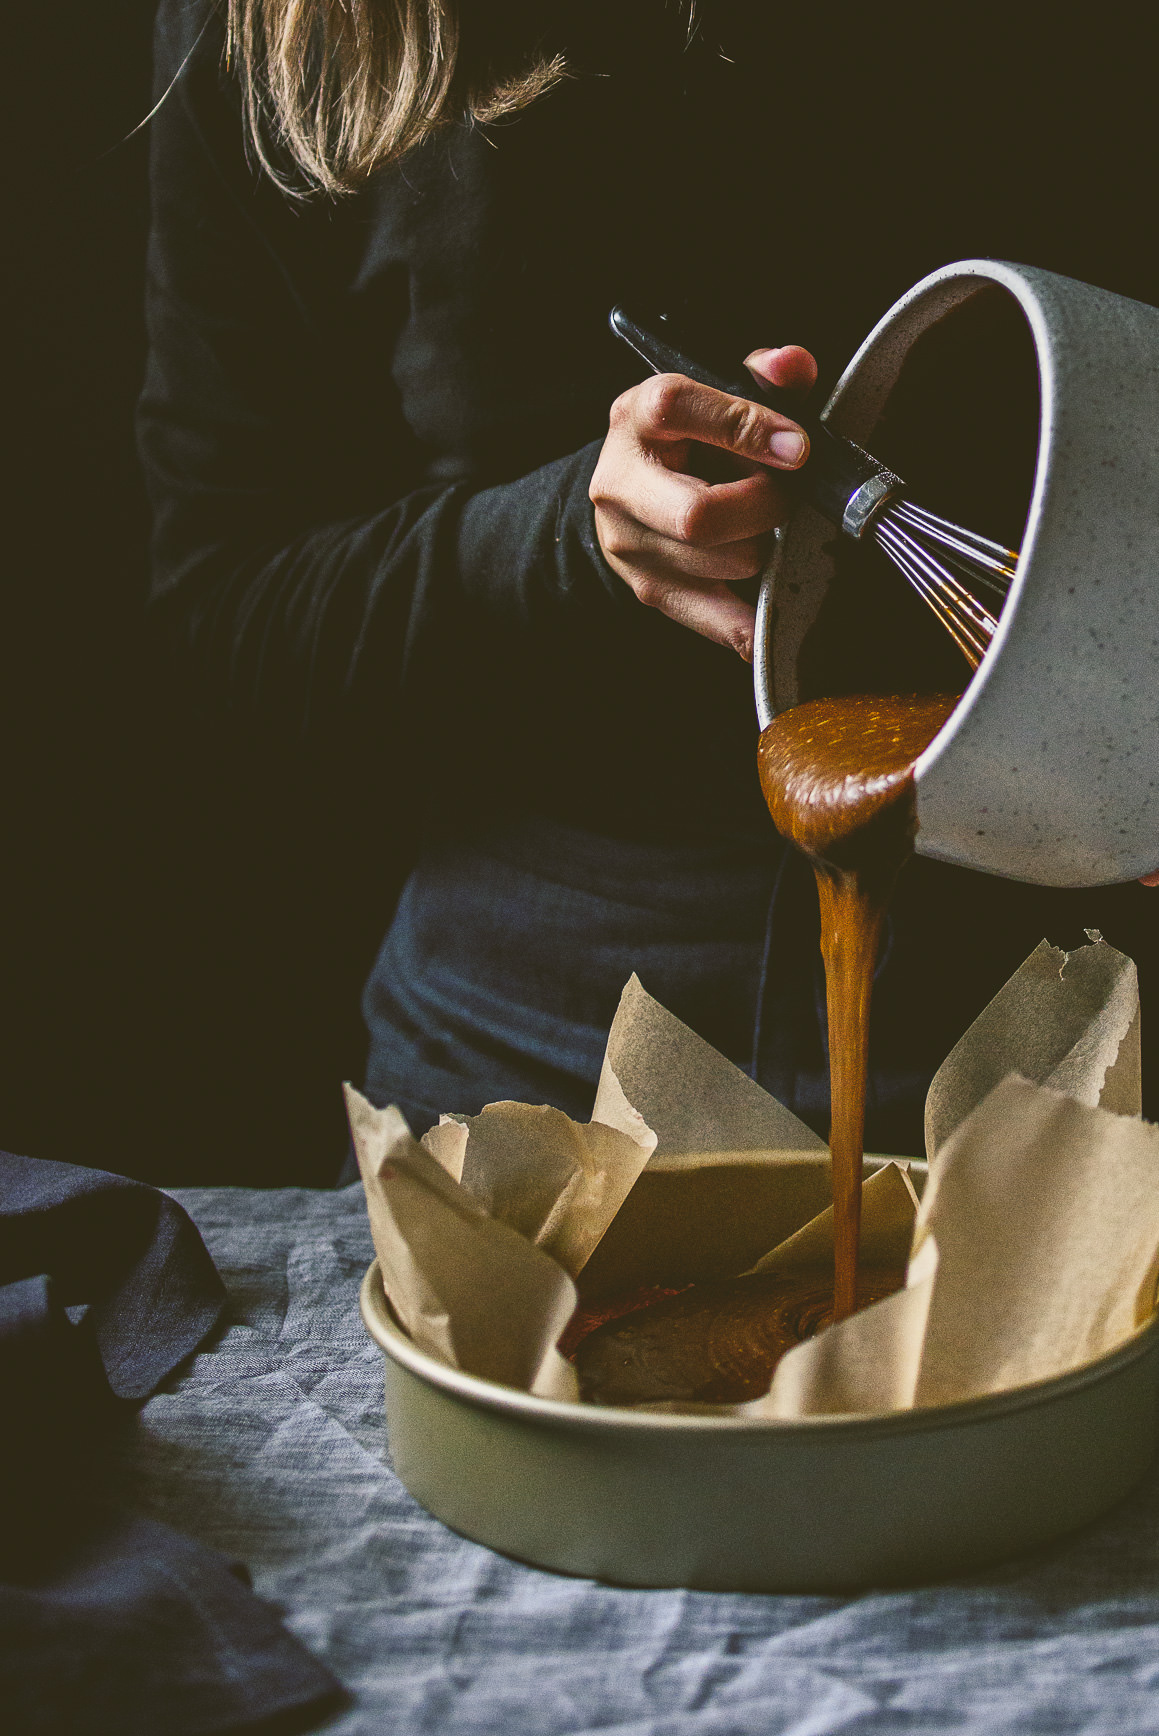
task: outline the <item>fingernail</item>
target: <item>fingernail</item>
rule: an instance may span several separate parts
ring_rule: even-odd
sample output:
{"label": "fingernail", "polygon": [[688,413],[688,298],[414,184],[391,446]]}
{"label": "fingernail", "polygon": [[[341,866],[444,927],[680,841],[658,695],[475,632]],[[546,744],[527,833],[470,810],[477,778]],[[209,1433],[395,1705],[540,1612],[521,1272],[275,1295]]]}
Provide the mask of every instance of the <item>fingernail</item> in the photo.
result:
{"label": "fingernail", "polygon": [[798,432],[782,431],[771,436],[769,443],[769,451],[778,462],[787,466],[797,466],[803,459],[808,446],[804,436]]}

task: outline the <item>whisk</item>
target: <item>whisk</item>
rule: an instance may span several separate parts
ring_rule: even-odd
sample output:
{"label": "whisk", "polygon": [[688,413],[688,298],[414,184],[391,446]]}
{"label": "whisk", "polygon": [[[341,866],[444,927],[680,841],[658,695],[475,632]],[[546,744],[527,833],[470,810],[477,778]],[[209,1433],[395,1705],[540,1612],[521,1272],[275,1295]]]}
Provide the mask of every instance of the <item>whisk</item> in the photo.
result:
{"label": "whisk", "polygon": [[1016,570],[1017,552],[938,516],[909,500],[904,481],[861,447],[832,433],[821,421],[803,415],[793,394],[757,382],[749,373],[725,378],[687,356],[670,340],[616,306],[609,317],[612,330],[656,372],[683,374],[698,382],[768,406],[791,416],[810,438],[810,458],[795,479],[807,501],[854,541],[872,537],[950,634],[973,670],[979,666],[997,627],[1002,605]]}

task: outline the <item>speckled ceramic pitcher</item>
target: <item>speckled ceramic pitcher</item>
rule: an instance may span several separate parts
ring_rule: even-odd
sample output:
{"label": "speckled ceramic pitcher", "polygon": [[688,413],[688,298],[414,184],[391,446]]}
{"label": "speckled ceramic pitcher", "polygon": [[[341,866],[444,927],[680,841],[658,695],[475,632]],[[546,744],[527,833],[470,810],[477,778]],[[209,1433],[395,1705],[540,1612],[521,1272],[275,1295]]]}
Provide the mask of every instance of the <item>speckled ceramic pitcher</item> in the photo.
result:
{"label": "speckled ceramic pitcher", "polygon": [[[971,260],[945,267],[919,282],[877,325],[844,373],[823,414],[834,430],[876,452],[875,432],[916,343],[939,324],[956,320],[978,295],[1004,295],[1033,348],[1039,375],[1037,455],[1026,478],[1029,505],[1017,571],[995,638],[950,720],[916,764],[919,853],[1010,878],[1052,886],[1097,885],[1134,878],[1159,867],[1159,310],[1039,269],[997,261]],[[755,673],[761,727],[779,711],[824,691],[824,660],[815,647],[837,558],[831,525],[803,504],[782,536],[761,590]],[[993,391],[980,357],[978,390]],[[880,688],[867,667],[865,689]]]}

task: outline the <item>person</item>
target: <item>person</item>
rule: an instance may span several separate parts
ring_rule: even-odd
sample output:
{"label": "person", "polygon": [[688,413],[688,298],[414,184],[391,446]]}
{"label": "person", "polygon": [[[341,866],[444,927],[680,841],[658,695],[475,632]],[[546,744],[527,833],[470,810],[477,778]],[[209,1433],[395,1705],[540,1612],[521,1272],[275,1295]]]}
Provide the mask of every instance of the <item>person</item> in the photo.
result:
{"label": "person", "polygon": [[[652,381],[607,332],[615,300],[675,308],[767,380],[804,392],[823,357],[829,381],[882,311],[927,269],[974,252],[1005,253],[1157,300],[1154,262],[1109,201],[1077,196],[1124,140],[1080,141],[1062,119],[1070,78],[1095,76],[1088,48],[1046,71],[1016,21],[981,11],[956,27],[951,65],[927,8],[898,8],[891,32],[834,29],[824,10],[638,4],[367,0],[339,10],[315,0],[231,0],[225,20],[208,0],[162,0],[158,16],[148,292],[149,364],[139,412],[140,450],[154,510],[155,611],[214,700],[360,770],[368,803],[397,813],[405,878],[365,991],[370,1096],[399,1103],[417,1135],[440,1115],[511,1097],[588,1115],[609,1022],[632,970],[656,997],[823,1133],[829,1116],[824,994],[811,873],[774,833],[756,783],[751,674],[754,579],[792,502],[784,478],[808,459],[794,420],[685,381]],[[899,889],[877,975],[867,1114],[868,1148],[918,1154],[927,1080],[952,1043],[1055,917],[1074,927],[1076,905],[920,860]],[[997,44],[1023,103],[1018,128],[977,129],[977,76]],[[970,438],[987,438],[983,403]]]}

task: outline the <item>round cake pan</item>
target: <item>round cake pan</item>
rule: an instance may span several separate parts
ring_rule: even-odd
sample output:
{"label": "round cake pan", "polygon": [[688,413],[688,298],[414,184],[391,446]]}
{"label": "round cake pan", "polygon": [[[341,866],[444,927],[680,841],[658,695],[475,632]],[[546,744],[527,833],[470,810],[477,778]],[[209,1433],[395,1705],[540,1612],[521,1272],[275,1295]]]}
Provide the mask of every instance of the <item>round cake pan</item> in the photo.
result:
{"label": "round cake pan", "polygon": [[[1031,1386],[944,1407],[866,1416],[767,1421],[715,1416],[659,1414],[545,1400],[453,1369],[416,1347],[392,1316],[375,1262],[361,1287],[365,1326],[385,1353],[387,1426],[394,1467],[414,1498],[449,1527],[470,1538],[540,1567],[623,1585],[774,1592],[830,1592],[946,1577],[1012,1556],[1088,1523],[1127,1493],[1153,1459],[1159,1418],[1159,1323],[1152,1319],[1117,1351],[1076,1371]],[[755,1213],[701,1212],[694,1239],[686,1235],[689,1173],[702,1185],[713,1177],[679,1162],[643,1172],[628,1221],[609,1230],[596,1288],[627,1274],[633,1240],[641,1240],[646,1283],[743,1270],[761,1200],[779,1197],[773,1167],[755,1157],[718,1166],[704,1197],[756,1196]],[[799,1156],[794,1214],[828,1191],[828,1159]],[[694,1245],[696,1272],[687,1273],[687,1250]],[[652,1235],[634,1236],[643,1221],[653,1225]],[[675,1262],[663,1268],[666,1241]]]}

